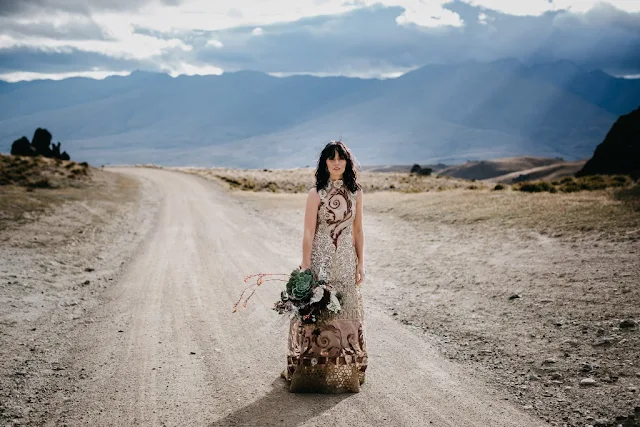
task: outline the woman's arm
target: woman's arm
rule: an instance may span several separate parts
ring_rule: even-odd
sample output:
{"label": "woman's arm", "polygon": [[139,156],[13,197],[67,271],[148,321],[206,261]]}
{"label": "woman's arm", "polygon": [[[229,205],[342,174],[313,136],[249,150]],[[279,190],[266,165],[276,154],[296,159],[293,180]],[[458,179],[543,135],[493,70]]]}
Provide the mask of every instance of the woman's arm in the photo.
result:
{"label": "woman's arm", "polygon": [[358,189],[356,196],[356,213],[353,225],[354,244],[355,244],[356,253],[358,260],[356,271],[356,283],[361,284],[364,280],[364,242],[363,219],[363,193],[362,189]]}
{"label": "woman's arm", "polygon": [[311,267],[311,253],[313,241],[315,234],[317,215],[320,199],[315,187],[309,191],[307,199],[304,220],[304,227],[302,247],[302,262],[300,265],[301,270],[303,271]]}

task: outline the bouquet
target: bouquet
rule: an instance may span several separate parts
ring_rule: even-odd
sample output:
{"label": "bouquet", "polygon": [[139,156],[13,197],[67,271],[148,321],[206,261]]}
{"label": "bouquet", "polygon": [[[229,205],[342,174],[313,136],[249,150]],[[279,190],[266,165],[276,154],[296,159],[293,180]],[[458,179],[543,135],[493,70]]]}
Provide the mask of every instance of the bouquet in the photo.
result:
{"label": "bouquet", "polygon": [[[341,305],[342,295],[334,290],[322,279],[318,279],[310,269],[303,270],[296,268],[290,273],[284,289],[281,293],[280,299],[274,305],[273,309],[280,314],[289,313],[291,317],[297,318],[304,323],[314,323],[326,312],[337,313],[341,311]],[[245,292],[252,286],[259,286],[265,281],[264,276],[286,276],[282,274],[262,273],[245,277],[245,282],[252,277],[259,276],[255,284],[244,290],[240,298],[233,308],[235,313]],[[247,302],[255,292],[255,288],[244,302],[243,306],[246,307]],[[285,281],[281,279],[266,279]]]}
{"label": "bouquet", "polygon": [[284,290],[282,291],[280,300],[275,303],[274,310],[281,314],[288,312],[299,319],[304,323],[315,323],[322,313],[327,312],[338,313],[341,309],[340,301],[342,297],[339,292],[335,292],[323,279],[317,281],[313,273],[310,269],[302,271],[295,269],[291,274]]}

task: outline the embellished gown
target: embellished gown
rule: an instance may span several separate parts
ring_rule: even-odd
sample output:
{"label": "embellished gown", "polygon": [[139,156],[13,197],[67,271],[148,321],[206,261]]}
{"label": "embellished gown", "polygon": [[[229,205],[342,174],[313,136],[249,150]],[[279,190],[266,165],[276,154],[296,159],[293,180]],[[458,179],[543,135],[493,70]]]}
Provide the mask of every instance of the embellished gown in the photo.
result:
{"label": "embellished gown", "polygon": [[326,187],[318,191],[320,202],[311,254],[311,269],[318,279],[323,279],[337,291],[342,294],[340,313],[327,313],[314,324],[304,324],[295,318],[291,321],[288,338],[287,368],[285,374],[291,392],[309,392],[326,393],[359,392],[360,386],[364,381],[367,364],[367,354],[363,324],[363,302],[359,287],[355,281],[357,258],[353,236],[353,223],[356,211],[356,193],[351,192],[340,179],[333,182],[329,181]]}

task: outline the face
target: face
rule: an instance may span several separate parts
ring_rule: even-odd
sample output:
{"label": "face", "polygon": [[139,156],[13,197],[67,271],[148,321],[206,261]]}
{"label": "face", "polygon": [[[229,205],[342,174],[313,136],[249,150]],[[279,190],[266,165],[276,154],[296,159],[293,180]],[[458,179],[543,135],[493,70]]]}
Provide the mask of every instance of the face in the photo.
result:
{"label": "face", "polygon": [[345,158],[340,158],[339,152],[336,150],[334,154],[333,158],[328,158],[326,161],[327,167],[329,171],[330,175],[334,180],[342,176],[346,169],[347,161]]}

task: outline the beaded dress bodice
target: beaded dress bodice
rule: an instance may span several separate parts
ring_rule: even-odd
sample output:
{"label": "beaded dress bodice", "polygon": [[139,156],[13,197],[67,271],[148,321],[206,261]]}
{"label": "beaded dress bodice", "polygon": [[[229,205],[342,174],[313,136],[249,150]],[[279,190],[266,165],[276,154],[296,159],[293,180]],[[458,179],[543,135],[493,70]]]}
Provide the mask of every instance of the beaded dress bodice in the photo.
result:
{"label": "beaded dress bodice", "polygon": [[333,182],[329,181],[326,187],[318,191],[320,198],[316,227],[316,231],[313,242],[311,256],[311,268],[319,279],[323,279],[343,295],[342,311],[332,318],[362,318],[362,306],[359,294],[359,290],[355,283],[355,276],[357,260],[353,236],[353,223],[355,218],[356,194],[350,191],[340,179]]}

